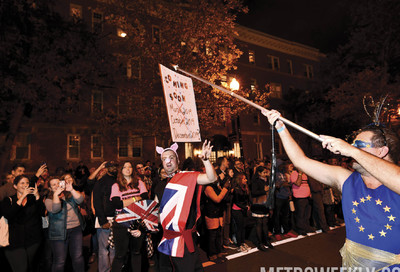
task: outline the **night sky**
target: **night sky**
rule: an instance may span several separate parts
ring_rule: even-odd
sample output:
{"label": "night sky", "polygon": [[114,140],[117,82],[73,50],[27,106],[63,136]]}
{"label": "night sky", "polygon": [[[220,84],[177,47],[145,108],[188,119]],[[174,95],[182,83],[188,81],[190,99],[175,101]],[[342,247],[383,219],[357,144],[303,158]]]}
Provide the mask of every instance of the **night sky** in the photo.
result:
{"label": "night sky", "polygon": [[346,40],[347,28],[350,22],[348,12],[348,0],[338,0],[334,1],[322,0],[246,0],[245,3],[249,8],[249,13],[244,15],[239,15],[237,22],[242,25],[276,36],[320,49],[324,53],[335,51],[338,45],[343,43]]}

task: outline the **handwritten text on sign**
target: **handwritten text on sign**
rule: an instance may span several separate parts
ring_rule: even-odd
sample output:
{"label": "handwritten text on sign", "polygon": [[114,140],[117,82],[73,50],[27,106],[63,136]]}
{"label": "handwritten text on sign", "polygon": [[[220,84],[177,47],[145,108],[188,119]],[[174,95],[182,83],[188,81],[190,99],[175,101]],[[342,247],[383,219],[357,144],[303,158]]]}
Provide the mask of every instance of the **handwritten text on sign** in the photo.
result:
{"label": "handwritten text on sign", "polygon": [[199,124],[192,82],[191,78],[179,74],[171,70],[160,64],[160,69],[167,109],[171,132],[173,142],[199,142],[201,141]]}

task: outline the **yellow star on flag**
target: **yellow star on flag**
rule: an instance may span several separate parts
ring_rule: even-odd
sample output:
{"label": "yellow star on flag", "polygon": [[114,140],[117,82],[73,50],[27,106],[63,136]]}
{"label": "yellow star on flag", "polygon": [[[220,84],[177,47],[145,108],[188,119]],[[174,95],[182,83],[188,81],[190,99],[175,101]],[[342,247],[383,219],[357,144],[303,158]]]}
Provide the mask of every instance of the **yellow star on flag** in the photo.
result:
{"label": "yellow star on flag", "polygon": [[388,215],[389,221],[395,221],[395,218],[397,218],[392,215],[390,215],[389,217]]}
{"label": "yellow star on flag", "polygon": [[366,197],[367,202],[368,201],[370,201],[372,197],[369,195]]}
{"label": "yellow star on flag", "polygon": [[386,231],[385,233],[382,229],[379,233],[380,233],[380,236],[382,236],[386,237]]}
{"label": "yellow star on flag", "polygon": [[358,224],[360,221],[361,220],[357,217],[356,216],[355,220]]}
{"label": "yellow star on flag", "polygon": [[385,226],[387,230],[389,230],[387,229],[391,230],[392,226],[388,224],[386,225]]}
{"label": "yellow star on flag", "polygon": [[390,210],[391,208],[387,206],[386,206],[383,208],[385,212],[390,212]]}
{"label": "yellow star on flag", "polygon": [[371,234],[367,236],[370,237],[367,239],[372,240],[375,238],[375,237]]}
{"label": "yellow star on flag", "polygon": [[352,212],[354,215],[356,212],[356,211],[353,207]]}
{"label": "yellow star on flag", "polygon": [[364,232],[365,228],[362,226],[360,226],[359,229],[360,232]]}
{"label": "yellow star on flag", "polygon": [[357,207],[357,206],[360,204],[356,201],[351,202],[353,203],[353,205]]}
{"label": "yellow star on flag", "polygon": [[381,205],[382,203],[383,202],[379,199],[377,200],[376,201],[376,205]]}
{"label": "yellow star on flag", "polygon": [[360,198],[360,202],[363,203],[366,201],[364,197],[362,198]]}

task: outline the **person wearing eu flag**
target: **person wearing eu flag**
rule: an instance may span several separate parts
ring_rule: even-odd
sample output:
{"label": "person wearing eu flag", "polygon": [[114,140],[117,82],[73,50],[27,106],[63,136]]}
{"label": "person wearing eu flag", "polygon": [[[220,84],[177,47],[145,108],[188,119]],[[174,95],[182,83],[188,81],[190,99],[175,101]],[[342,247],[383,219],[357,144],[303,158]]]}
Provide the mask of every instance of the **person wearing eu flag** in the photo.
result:
{"label": "person wearing eu flag", "polygon": [[354,172],[339,166],[325,164],[307,157],[285,127],[284,123],[278,120],[280,113],[274,110],[263,112],[271,124],[274,124],[287,154],[294,165],[308,175],[324,184],[337,187],[342,193],[342,206],[346,227],[346,241],[340,252],[342,256],[343,267],[350,268],[363,268],[368,271],[371,267],[377,271],[388,268],[399,267],[400,261],[400,244],[397,240],[400,236],[400,167],[394,163],[399,161],[400,141],[396,134],[385,128],[375,124],[364,128],[354,133],[354,142],[350,144],[343,140],[328,136],[319,136],[323,139],[322,146],[333,153],[352,158]]}

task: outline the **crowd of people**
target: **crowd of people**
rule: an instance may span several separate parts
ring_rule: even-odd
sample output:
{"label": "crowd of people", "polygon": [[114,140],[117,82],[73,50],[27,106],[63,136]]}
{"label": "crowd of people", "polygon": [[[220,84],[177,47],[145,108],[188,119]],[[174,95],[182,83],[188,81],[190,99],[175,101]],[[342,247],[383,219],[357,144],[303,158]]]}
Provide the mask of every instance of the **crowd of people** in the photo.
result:
{"label": "crowd of people", "polygon": [[[158,167],[149,161],[142,163],[108,161],[102,163],[96,168],[89,169],[81,161],[74,171],[69,164],[66,168],[59,167],[53,173],[44,162],[31,178],[24,174],[26,170],[24,164],[16,164],[6,176],[0,189],[0,215],[8,219],[9,229],[9,246],[2,248],[2,258],[6,260],[13,271],[62,271],[70,269],[74,271],[85,271],[89,264],[97,261],[98,271],[121,271],[123,267],[136,271],[146,271],[149,266],[158,266],[158,257],[157,246],[161,239],[160,233],[149,233],[138,227],[129,228],[114,221],[114,217],[125,207],[137,201],[157,198],[157,185],[168,176],[162,164]],[[246,161],[232,157],[220,157],[212,164],[217,176],[217,181],[201,186],[200,199],[201,216],[196,225],[200,237],[195,242],[204,249],[212,262],[224,262],[228,251],[247,252],[254,244],[261,252],[273,248],[272,241],[303,235],[321,229],[324,233],[340,222],[340,208],[334,209],[340,202],[340,194],[336,194],[330,187],[324,186],[294,168],[290,161],[278,160],[275,199],[273,207],[268,206],[267,201],[271,179],[271,164],[268,160]],[[205,172],[204,166],[199,158],[187,158],[181,165],[181,170]],[[90,241],[89,255],[83,253],[83,237],[89,235]],[[152,241],[156,252],[153,256],[148,255],[146,250],[148,241]],[[330,163],[337,163],[336,159]]]}

